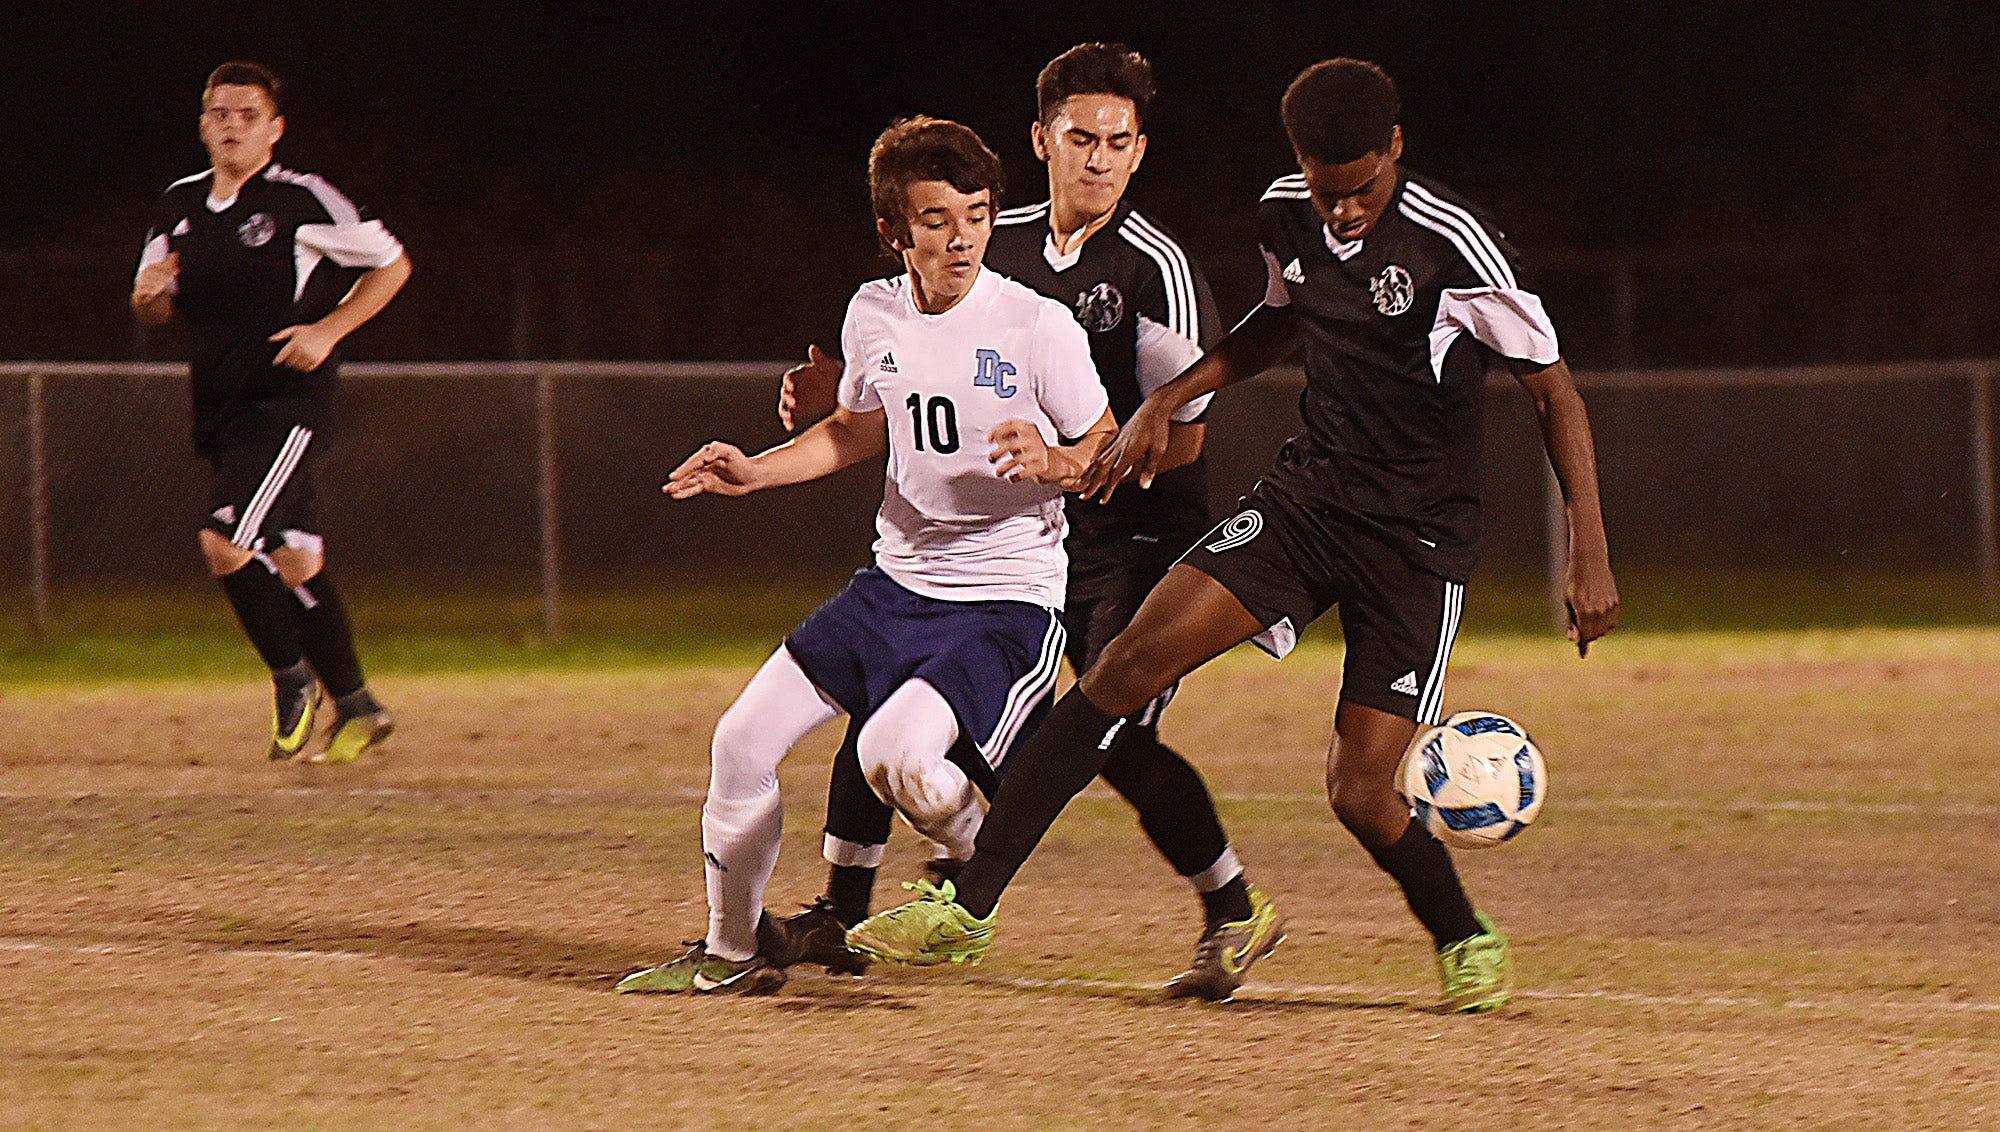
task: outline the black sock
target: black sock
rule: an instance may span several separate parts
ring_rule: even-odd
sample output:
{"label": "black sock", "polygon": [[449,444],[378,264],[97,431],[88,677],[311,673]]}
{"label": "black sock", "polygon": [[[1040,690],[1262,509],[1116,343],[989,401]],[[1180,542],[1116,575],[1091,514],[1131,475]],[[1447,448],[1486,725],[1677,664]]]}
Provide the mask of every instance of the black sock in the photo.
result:
{"label": "black sock", "polygon": [[1145,832],[1159,851],[1182,877],[1194,877],[1213,866],[1229,846],[1211,796],[1199,774],[1176,752],[1159,742],[1155,728],[1138,726],[1128,721],[1113,743],[1101,773],[1105,780],[1134,807]]}
{"label": "black sock", "polygon": [[835,916],[843,926],[853,927],[868,917],[877,870],[876,867],[831,865],[827,893]]}
{"label": "black sock", "polygon": [[354,691],[335,698],[337,713],[343,719],[355,716],[368,714],[382,710],[381,706],[364,686]]}
{"label": "black sock", "polygon": [[1393,845],[1381,851],[1368,848],[1378,865],[1400,884],[1410,907],[1440,949],[1480,933],[1480,929],[1446,848],[1413,817],[1401,838]]}
{"label": "black sock", "polygon": [[1025,746],[1011,756],[976,842],[976,853],[955,884],[958,904],[977,918],[989,917],[1002,892],[1068,802],[1101,772],[1123,721],[1100,710],[1077,687],[1073,687],[1052,709]]}
{"label": "black sock", "polygon": [[335,698],[346,696],[363,688],[364,678],[355,649],[350,621],[343,602],[323,569],[292,592],[299,611],[298,620],[302,630],[302,650],[318,677]]}
{"label": "black sock", "polygon": [[1250,919],[1251,910],[1246,881],[1240,873],[1220,888],[1201,894],[1206,923],[1206,933],[1213,933],[1224,924]]}
{"label": "black sock", "polygon": [[241,625],[262,659],[274,672],[292,668],[303,658],[302,632],[298,603],[270,568],[261,561],[255,559],[218,580]]}

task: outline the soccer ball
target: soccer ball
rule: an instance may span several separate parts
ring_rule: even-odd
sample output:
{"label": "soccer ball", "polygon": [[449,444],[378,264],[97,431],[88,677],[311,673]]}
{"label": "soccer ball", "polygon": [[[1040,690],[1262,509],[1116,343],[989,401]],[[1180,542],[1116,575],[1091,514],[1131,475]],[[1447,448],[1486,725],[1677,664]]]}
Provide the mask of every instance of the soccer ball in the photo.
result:
{"label": "soccer ball", "polygon": [[1547,775],[1544,757],[1522,727],[1501,715],[1482,711],[1464,711],[1418,734],[1406,754],[1399,774],[1399,788],[1425,827],[1447,846],[1464,849],[1486,848],[1511,839],[1535,819],[1547,795]]}

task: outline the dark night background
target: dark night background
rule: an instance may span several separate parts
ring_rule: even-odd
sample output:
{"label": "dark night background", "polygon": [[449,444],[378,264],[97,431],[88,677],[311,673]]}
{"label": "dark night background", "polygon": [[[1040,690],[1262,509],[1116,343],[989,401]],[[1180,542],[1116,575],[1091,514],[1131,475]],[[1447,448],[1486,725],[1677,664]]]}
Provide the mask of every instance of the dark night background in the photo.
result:
{"label": "dark night background", "polygon": [[1407,161],[1487,205],[1523,250],[1578,363],[1735,364],[2000,353],[2000,216],[1992,190],[2000,156],[2000,5],[1957,0],[1862,4],[1697,5],[1627,0],[1587,3],[792,5],[763,3],[580,10],[561,5],[71,4],[1,16],[0,357],[174,356],[173,335],[137,336],[122,303],[152,199],[170,180],[206,166],[193,132],[199,85],[211,66],[233,56],[265,60],[289,81],[289,130],[279,160],[326,174],[405,238],[418,270],[409,292],[350,345],[359,358],[777,358],[832,333],[854,283],[878,270],[863,182],[866,145],[890,118],[918,111],[956,117],[980,130],[1008,162],[1016,204],[1045,191],[1026,142],[1035,72],[1053,54],[1082,38],[1125,40],[1154,59],[1162,94],[1149,125],[1153,148],[1132,192],[1196,252],[1231,318],[1258,292],[1252,206],[1263,185],[1290,167],[1275,103],[1300,66],[1339,53],[1374,58],[1399,79],[1406,103]]}

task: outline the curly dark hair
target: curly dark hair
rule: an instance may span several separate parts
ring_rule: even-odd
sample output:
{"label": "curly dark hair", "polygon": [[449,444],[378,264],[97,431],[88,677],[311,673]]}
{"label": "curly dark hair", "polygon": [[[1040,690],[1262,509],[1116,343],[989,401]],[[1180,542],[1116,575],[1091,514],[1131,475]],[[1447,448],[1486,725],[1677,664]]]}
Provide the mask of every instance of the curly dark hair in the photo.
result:
{"label": "curly dark hair", "polygon": [[1387,152],[1400,114],[1400,99],[1392,79],[1374,63],[1348,58],[1337,58],[1312,65],[1299,74],[1286,91],[1282,105],[1283,122],[1294,149],[1304,157],[1331,164],[1345,164],[1371,153]]}

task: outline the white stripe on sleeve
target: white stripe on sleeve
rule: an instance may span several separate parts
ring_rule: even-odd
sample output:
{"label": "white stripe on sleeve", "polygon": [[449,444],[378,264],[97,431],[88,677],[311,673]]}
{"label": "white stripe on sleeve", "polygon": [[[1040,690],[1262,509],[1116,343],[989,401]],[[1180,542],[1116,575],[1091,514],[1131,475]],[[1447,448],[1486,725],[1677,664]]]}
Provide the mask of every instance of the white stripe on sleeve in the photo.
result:
{"label": "white stripe on sleeve", "polygon": [[[1149,396],[1162,385],[1176,377],[1202,356],[1202,351],[1195,343],[1141,314],[1136,325],[1136,355],[1135,376],[1142,397]],[[1173,420],[1184,422],[1195,421],[1207,407],[1213,395],[1204,393],[1174,414]]]}
{"label": "white stripe on sleeve", "polygon": [[1120,228],[1121,236],[1152,258],[1160,270],[1166,298],[1166,326],[1192,341],[1200,341],[1197,293],[1191,267],[1182,249],[1163,232],[1136,213],[1130,213]]}
{"label": "white stripe on sleeve", "polygon": [[1462,333],[1468,333],[1503,357],[1550,366],[1561,357],[1557,334],[1537,294],[1519,289],[1465,288],[1444,290],[1441,294],[1436,319],[1429,336],[1433,374],[1441,381],[1443,361],[1452,343]]}

